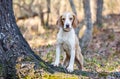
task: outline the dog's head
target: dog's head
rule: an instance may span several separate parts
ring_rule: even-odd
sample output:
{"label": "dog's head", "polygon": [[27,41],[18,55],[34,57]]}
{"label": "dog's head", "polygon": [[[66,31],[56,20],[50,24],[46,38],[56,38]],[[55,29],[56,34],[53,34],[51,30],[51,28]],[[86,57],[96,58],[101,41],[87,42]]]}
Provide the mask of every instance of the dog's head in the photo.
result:
{"label": "dog's head", "polygon": [[65,12],[67,13],[62,14],[58,19],[56,24],[59,26],[63,28],[63,30],[67,32],[71,30],[72,28],[76,28],[79,22],[75,14],[69,12]]}

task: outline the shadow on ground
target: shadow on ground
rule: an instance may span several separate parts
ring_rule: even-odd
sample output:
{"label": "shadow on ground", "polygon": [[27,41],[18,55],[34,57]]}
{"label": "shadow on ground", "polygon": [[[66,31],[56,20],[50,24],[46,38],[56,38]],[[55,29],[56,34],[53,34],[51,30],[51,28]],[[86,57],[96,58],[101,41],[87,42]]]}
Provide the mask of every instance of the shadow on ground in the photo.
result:
{"label": "shadow on ground", "polygon": [[[49,64],[49,66],[53,69],[54,73],[57,72],[63,73],[76,75],[79,76],[84,76],[92,78],[99,78],[103,77],[106,78],[107,76],[107,78],[111,76],[113,79],[116,78],[114,79],[120,79],[120,72],[119,71],[117,72],[104,72],[90,71],[86,71],[82,70],[84,71],[78,70],[74,70],[73,72],[69,73],[66,68],[60,67],[62,66],[56,67],[54,66]],[[113,78],[113,77],[114,77],[115,78]]]}

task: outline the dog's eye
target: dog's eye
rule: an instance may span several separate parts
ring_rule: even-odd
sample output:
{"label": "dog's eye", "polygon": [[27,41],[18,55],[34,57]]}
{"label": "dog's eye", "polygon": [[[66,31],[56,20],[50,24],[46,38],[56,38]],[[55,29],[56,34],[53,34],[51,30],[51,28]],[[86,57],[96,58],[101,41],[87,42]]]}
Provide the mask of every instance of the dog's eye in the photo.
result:
{"label": "dog's eye", "polygon": [[69,19],[72,20],[72,18]]}
{"label": "dog's eye", "polygon": [[65,19],[66,18],[62,18],[63,22]]}

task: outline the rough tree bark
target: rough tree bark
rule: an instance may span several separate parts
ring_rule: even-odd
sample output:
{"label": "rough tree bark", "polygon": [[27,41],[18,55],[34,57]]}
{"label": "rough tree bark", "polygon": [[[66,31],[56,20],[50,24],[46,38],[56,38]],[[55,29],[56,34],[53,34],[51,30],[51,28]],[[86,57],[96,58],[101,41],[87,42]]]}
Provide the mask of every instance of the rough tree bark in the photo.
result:
{"label": "rough tree bark", "polygon": [[92,38],[92,31],[93,25],[91,19],[91,13],[90,4],[90,0],[83,0],[83,5],[85,17],[85,21],[86,27],[87,27],[83,36],[80,40],[80,45],[82,49],[82,51],[89,45],[90,41]]}
{"label": "rough tree bark", "polygon": [[96,1],[97,5],[97,9],[96,12],[97,10],[96,15],[96,24],[100,27],[102,24],[102,16],[103,4],[103,0],[98,0]]}
{"label": "rough tree bark", "polygon": [[[35,54],[34,53],[31,49],[27,42],[26,41],[23,37],[19,30],[18,26],[16,24],[14,15],[13,10],[12,4],[12,0],[0,0],[0,66],[3,66],[0,68],[4,68],[1,70],[3,71],[2,74],[0,74],[1,77],[0,78],[2,77],[6,79],[17,79],[18,77],[18,73],[20,73],[21,74],[20,69],[19,71],[15,70],[17,69],[15,68],[20,66],[20,68],[23,66],[28,66],[27,62],[29,61],[35,65],[28,70],[38,68],[40,66],[47,69],[48,71],[50,70],[52,71],[47,65],[40,57]],[[21,75],[23,75],[24,77],[24,74]]]}

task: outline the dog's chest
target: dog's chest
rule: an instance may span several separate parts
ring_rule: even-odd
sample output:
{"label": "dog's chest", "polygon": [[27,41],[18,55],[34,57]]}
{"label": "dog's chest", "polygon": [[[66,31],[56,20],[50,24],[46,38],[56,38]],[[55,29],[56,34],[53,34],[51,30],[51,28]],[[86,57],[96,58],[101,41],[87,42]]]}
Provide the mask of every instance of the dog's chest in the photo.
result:
{"label": "dog's chest", "polygon": [[70,46],[68,43],[65,42],[61,44],[61,47],[64,51],[69,52],[71,47]]}
{"label": "dog's chest", "polygon": [[61,32],[63,33],[59,32],[57,38],[57,42],[61,45],[62,49],[67,50],[65,51],[69,51],[74,44],[75,46],[75,36],[74,32],[70,31],[72,32],[67,33],[69,32],[65,33]]}
{"label": "dog's chest", "polygon": [[69,34],[61,34],[59,35],[57,41],[58,39],[58,42],[65,46],[67,46],[74,42],[74,35],[67,33]]}

